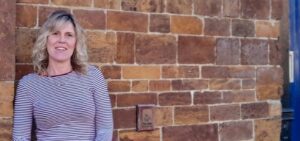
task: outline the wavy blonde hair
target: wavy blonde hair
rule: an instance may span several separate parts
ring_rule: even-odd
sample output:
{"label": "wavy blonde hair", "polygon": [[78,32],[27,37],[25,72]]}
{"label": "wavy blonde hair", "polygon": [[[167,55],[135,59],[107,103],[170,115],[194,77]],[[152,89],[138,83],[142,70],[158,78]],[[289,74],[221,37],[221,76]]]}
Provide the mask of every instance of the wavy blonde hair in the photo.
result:
{"label": "wavy blonde hair", "polygon": [[69,22],[70,23],[72,24],[75,30],[76,38],[76,46],[74,51],[71,57],[71,62],[72,68],[73,70],[82,74],[86,74],[87,68],[88,57],[87,50],[86,39],[84,31],[76,20],[73,16],[73,15],[68,12],[63,10],[53,12],[42,26],[39,31],[38,36],[34,45],[33,50],[32,58],[33,60],[34,71],[39,74],[41,74],[45,73],[48,66],[49,57],[46,44],[47,44],[47,39],[50,34],[54,32],[58,28]]}

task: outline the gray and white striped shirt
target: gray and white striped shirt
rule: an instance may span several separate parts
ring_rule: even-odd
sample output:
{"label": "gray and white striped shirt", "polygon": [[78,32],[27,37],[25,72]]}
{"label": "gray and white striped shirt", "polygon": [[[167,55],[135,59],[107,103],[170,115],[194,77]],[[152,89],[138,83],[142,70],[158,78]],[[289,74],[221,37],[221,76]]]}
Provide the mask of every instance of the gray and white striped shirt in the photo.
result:
{"label": "gray and white striped shirt", "polygon": [[34,119],[36,126],[37,141],[111,141],[112,139],[113,126],[111,105],[106,82],[102,74],[99,69],[89,65],[87,75],[79,74],[73,71],[66,74],[54,76],[43,76],[33,73],[24,76],[19,82],[16,95],[14,114],[13,137],[13,141],[30,141],[32,124]]}

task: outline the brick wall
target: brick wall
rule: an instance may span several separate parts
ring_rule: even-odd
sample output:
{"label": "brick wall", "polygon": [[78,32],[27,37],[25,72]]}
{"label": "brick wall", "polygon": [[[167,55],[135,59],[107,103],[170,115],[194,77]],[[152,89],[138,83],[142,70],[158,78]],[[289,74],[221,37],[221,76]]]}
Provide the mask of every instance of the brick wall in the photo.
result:
{"label": "brick wall", "polygon": [[[280,98],[282,94],[283,76],[283,71],[280,66],[281,58],[279,41],[282,0],[75,0],[16,0],[16,80],[20,79],[22,75],[32,72],[31,59],[31,51],[38,29],[50,12],[59,9],[65,9],[73,13],[87,32],[90,62],[101,67],[104,74],[107,79],[113,108],[114,120],[114,141],[180,141],[184,140],[199,141],[223,141],[244,140],[267,141],[279,141],[281,121],[281,107]],[[136,104],[155,104],[154,112],[155,130],[146,132],[136,132]],[[13,90],[1,93],[0,113],[1,117],[12,117],[12,109],[6,110],[7,105],[11,108],[11,99],[5,99],[13,96]],[[14,66],[6,65],[15,63],[0,60],[0,63],[11,68],[1,69],[6,74],[0,84],[0,90],[7,85],[11,87],[14,77],[10,76]],[[6,121],[1,118],[0,125],[4,124],[4,130],[0,130],[0,136],[9,140],[8,132],[11,128],[11,118]],[[1,50],[0,54],[6,56],[12,54],[5,53]]]}
{"label": "brick wall", "polygon": [[10,140],[11,136],[12,127],[13,105],[14,92],[15,68],[15,23],[16,11],[15,6],[16,1],[14,0],[6,1],[8,0],[0,0],[0,141]]}

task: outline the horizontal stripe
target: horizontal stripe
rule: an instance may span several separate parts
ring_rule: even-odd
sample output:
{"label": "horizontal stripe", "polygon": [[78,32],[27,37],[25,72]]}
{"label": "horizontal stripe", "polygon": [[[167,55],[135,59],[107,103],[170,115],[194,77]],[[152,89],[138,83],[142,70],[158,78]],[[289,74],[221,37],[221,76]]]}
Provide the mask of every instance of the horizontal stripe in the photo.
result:
{"label": "horizontal stripe", "polygon": [[75,72],[71,72],[66,74],[53,77],[41,76],[34,73],[29,74],[23,77],[19,82],[17,89],[14,114],[13,137],[13,141],[31,141],[31,130],[33,122],[35,120],[36,128],[36,133],[38,141],[108,141],[112,140],[113,125],[111,105],[107,89],[107,84],[102,74],[99,69],[93,66],[89,66],[88,71],[86,75],[79,74]]}

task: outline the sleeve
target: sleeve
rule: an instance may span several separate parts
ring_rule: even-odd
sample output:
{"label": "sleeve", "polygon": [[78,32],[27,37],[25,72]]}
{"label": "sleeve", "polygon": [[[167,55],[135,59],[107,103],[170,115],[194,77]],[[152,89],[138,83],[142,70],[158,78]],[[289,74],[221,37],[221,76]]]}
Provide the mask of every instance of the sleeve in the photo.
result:
{"label": "sleeve", "polygon": [[101,72],[98,68],[95,68],[95,73],[93,77],[96,79],[94,83],[95,87],[94,100],[95,100],[96,110],[96,131],[97,133],[95,141],[110,141],[112,140],[113,128],[113,121],[112,112],[111,103],[108,92],[107,88],[107,84]]}
{"label": "sleeve", "polygon": [[20,80],[18,85],[16,93],[14,114],[13,133],[13,141],[31,141],[31,137],[32,119],[32,101],[30,96],[26,89],[26,88],[23,83],[22,80]]}

